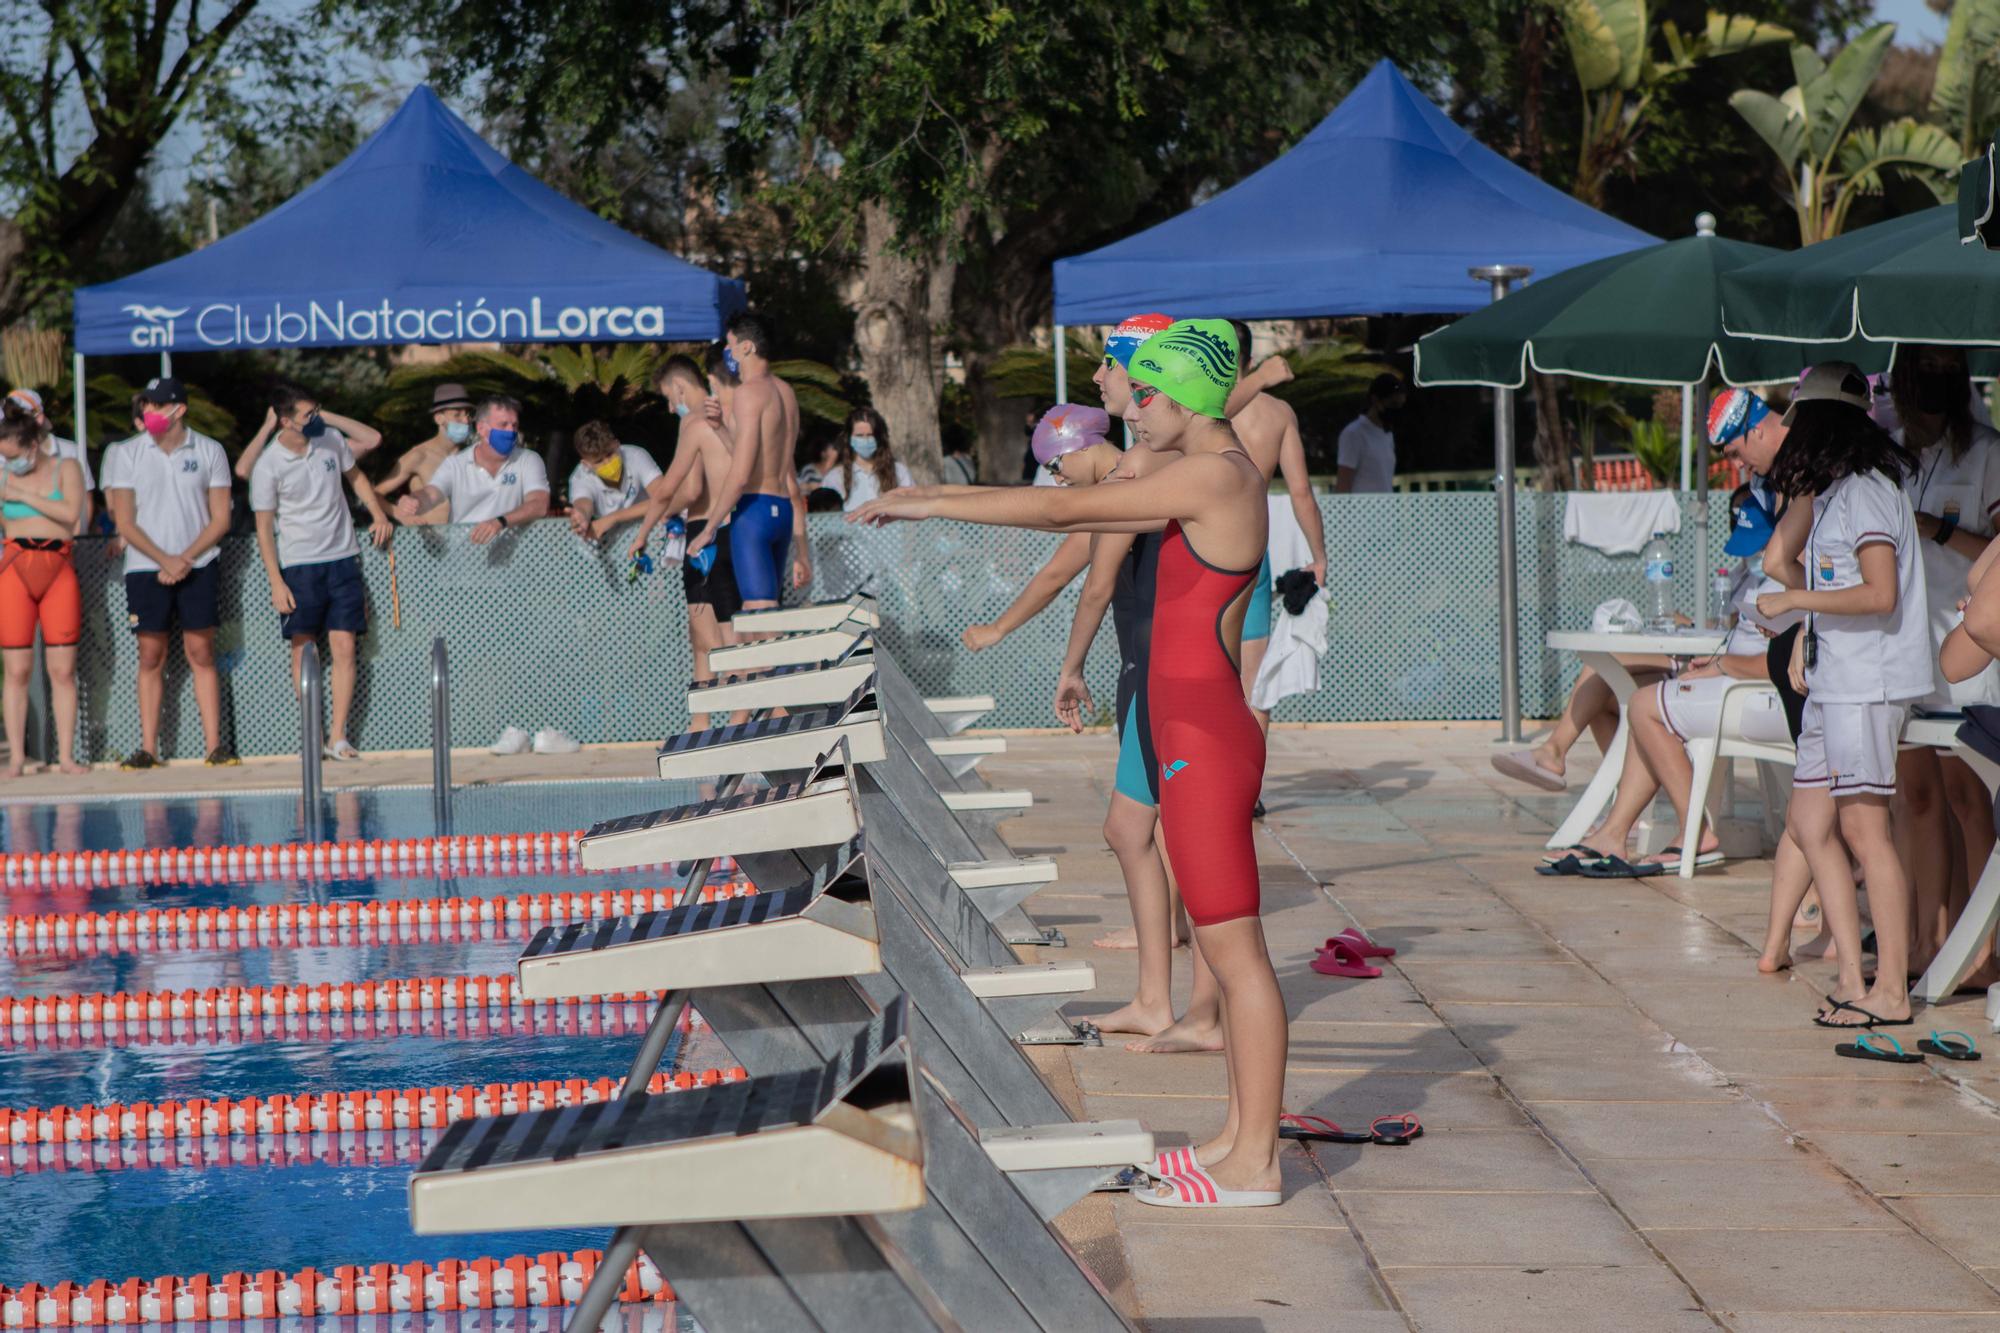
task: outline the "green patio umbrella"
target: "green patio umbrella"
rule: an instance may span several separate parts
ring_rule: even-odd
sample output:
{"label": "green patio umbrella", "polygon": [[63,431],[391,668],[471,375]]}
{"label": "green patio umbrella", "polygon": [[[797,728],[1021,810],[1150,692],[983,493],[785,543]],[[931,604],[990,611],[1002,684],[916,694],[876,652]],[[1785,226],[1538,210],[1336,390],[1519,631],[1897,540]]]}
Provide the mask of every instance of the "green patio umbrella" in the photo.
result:
{"label": "green patio umbrella", "polygon": [[2000,210],[1996,210],[1994,160],[1996,147],[1991,142],[1982,154],[1961,167],[1957,205],[1960,241],[1967,244],[1977,241],[1987,249],[2000,248]]}
{"label": "green patio umbrella", "polygon": [[1595,261],[1541,280],[1418,341],[1415,378],[1420,385],[1475,385],[1520,389],[1528,370],[1623,383],[1684,386],[1702,383],[1713,369],[1732,385],[1789,382],[1812,363],[1841,356],[1872,372],[1888,367],[1888,350],[1858,340],[1841,350],[1731,337],[1723,328],[1720,288],[1725,275],[1784,256],[1783,252],[1751,243],[1721,238],[1704,228],[1695,235]]}
{"label": "green patio umbrella", "polygon": [[[2000,345],[2000,260],[1979,246],[1961,244],[1958,205],[1941,205],[1873,225],[1729,272],[1722,277],[1722,324],[1732,335],[1813,345],[1814,356],[1856,359],[1825,345],[1858,339],[1880,344],[1906,342],[1977,345]],[[1975,375],[1991,375],[1992,361],[1978,357],[1973,367]]]}

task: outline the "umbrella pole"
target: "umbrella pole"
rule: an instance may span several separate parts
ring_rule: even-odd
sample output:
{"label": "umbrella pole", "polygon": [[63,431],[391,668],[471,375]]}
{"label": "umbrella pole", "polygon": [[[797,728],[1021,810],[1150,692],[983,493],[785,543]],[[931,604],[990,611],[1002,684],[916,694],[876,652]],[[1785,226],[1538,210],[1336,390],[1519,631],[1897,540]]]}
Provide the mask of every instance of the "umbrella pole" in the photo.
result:
{"label": "umbrella pole", "polygon": [[[1495,389],[1493,431],[1497,475],[1495,479],[1498,529],[1498,599],[1500,639],[1501,744],[1518,744],[1522,739],[1519,661],[1518,590],[1516,538],[1515,443],[1512,389]],[[1533,269],[1516,265],[1491,265],[1469,268],[1469,277],[1489,283],[1493,302],[1504,298],[1514,280],[1527,278]]]}
{"label": "umbrella pole", "polygon": [[[1726,608],[1710,608],[1709,603],[1711,570],[1710,561],[1709,500],[1710,462],[1705,452],[1700,465],[1695,468],[1695,556],[1696,560],[1695,597],[1695,620],[1698,627],[1707,627],[1711,622],[1711,610],[1717,615],[1722,615]],[[1708,393],[1705,379],[1701,384],[1690,386],[1684,397],[1684,414],[1695,410],[1694,397],[1699,394],[1699,419],[1705,422]]]}
{"label": "umbrella pole", "polygon": [[1694,411],[1693,401],[1695,385],[1683,385],[1681,396],[1680,491],[1685,492],[1693,488],[1692,467]]}
{"label": "umbrella pole", "polygon": [[1054,379],[1054,397],[1056,403],[1067,403],[1066,330],[1064,325],[1057,323],[1053,325]]}

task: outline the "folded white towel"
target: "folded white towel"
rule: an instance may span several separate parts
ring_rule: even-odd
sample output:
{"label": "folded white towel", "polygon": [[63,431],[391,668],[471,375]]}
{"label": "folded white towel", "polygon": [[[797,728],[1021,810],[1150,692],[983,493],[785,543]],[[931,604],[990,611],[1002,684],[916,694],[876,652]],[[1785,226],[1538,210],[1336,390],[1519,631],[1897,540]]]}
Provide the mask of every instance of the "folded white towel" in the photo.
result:
{"label": "folded white towel", "polygon": [[1640,553],[1654,533],[1678,533],[1681,527],[1681,513],[1675,493],[1667,491],[1602,493],[1580,492],[1567,494],[1564,518],[1564,540],[1589,546],[1611,556]]}

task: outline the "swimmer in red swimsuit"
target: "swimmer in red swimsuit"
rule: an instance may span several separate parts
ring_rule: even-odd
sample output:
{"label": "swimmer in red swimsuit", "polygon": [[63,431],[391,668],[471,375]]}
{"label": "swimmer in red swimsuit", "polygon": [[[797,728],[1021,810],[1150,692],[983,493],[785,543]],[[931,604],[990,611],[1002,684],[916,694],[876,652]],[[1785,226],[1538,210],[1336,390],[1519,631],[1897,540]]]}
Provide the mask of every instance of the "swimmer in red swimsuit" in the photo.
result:
{"label": "swimmer in red swimsuit", "polygon": [[77,704],[75,661],[81,626],[81,603],[70,543],[86,492],[80,468],[74,460],[59,458],[45,447],[46,431],[35,418],[13,411],[12,399],[0,422],[0,525],[4,525],[5,542],[0,551],[0,657],[4,657],[4,691],[0,691],[0,708],[9,747],[8,777],[25,773],[25,734],[35,635],[39,628],[44,646],[62,772],[85,772],[74,756]]}
{"label": "swimmer in red swimsuit", "polygon": [[1263,736],[1245,700],[1239,677],[1241,623],[1267,539],[1266,481],[1226,422],[1226,401],[1237,374],[1236,335],[1223,320],[1181,321],[1148,339],[1128,363],[1134,393],[1126,414],[1142,447],[1180,457],[1138,479],[1107,486],[1022,488],[919,487],[886,496],[852,512],[848,521],[868,523],[935,518],[1059,531],[1162,532],[1146,692],[1166,846],[1202,954],[1222,988],[1230,1105],[1223,1129],[1153,1188],[1135,1194],[1144,1203],[1175,1207],[1266,1206],[1281,1202],[1277,1136],[1288,1024],[1259,919],[1259,881],[1250,825],[1264,766]]}

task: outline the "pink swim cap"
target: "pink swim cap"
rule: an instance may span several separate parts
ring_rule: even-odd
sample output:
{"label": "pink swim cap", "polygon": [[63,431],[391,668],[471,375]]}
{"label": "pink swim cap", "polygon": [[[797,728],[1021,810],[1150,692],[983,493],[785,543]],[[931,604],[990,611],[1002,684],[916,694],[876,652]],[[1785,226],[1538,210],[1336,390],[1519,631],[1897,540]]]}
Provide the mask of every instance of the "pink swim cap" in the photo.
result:
{"label": "pink swim cap", "polygon": [[1058,404],[1047,412],[1035,427],[1031,447],[1036,462],[1044,466],[1066,454],[1106,441],[1110,427],[1110,418],[1103,409],[1072,404]]}

